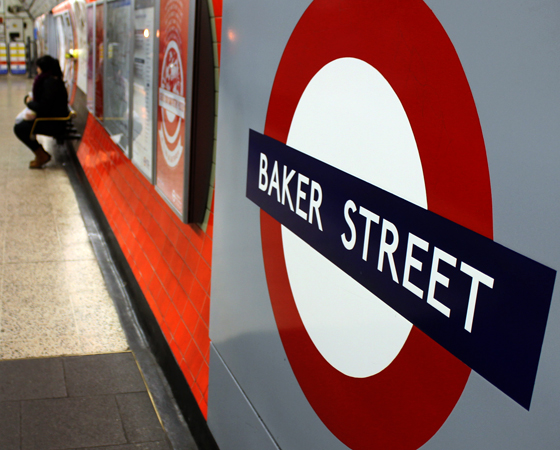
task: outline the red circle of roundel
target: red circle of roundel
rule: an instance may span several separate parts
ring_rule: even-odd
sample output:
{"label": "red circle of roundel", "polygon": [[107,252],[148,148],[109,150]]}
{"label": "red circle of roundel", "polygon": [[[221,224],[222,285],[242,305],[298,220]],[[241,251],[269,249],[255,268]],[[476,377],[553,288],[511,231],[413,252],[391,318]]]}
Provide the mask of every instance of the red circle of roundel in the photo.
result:
{"label": "red circle of roundel", "polygon": [[[459,59],[447,34],[431,10],[420,0],[315,0],[301,17],[288,42],[278,68],[270,97],[264,134],[285,143],[297,105],[306,87],[316,73],[329,62],[344,57],[352,57],[365,61],[377,69],[391,85],[404,107],[415,137],[423,169],[429,210],[492,239],[492,207],[489,174],[483,137],[474,101]],[[400,353],[384,371],[367,378],[349,377],[334,369],[321,355],[312,342],[298,313],[288,279],[283,250],[280,224],[261,210],[262,245],[267,282],[278,330],[293,371],[308,401],[322,421],[337,438],[354,450],[377,448],[401,450],[417,449],[431,438],[447,419],[462,393],[471,370],[414,326]]]}

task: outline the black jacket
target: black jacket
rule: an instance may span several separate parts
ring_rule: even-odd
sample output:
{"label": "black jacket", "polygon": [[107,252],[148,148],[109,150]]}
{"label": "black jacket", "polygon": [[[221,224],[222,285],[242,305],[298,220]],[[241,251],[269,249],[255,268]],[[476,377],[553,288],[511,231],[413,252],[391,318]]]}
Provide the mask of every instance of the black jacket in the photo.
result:
{"label": "black jacket", "polygon": [[34,99],[27,104],[29,108],[37,113],[37,117],[65,117],[69,115],[68,104],[68,95],[64,83],[60,78],[49,76],[43,80],[34,90]]}

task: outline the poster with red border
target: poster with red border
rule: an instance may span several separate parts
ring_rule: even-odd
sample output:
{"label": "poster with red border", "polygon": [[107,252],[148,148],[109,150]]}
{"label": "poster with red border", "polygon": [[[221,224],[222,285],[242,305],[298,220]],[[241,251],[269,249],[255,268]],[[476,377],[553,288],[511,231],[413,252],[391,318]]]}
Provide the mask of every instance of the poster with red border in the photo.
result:
{"label": "poster with red border", "polygon": [[182,216],[184,200],[185,172],[185,154],[188,150],[190,123],[190,113],[187,103],[188,95],[187,91],[189,28],[189,2],[183,2],[179,0],[162,0],[160,7],[160,34],[157,135],[156,174],[156,186],[175,210]]}

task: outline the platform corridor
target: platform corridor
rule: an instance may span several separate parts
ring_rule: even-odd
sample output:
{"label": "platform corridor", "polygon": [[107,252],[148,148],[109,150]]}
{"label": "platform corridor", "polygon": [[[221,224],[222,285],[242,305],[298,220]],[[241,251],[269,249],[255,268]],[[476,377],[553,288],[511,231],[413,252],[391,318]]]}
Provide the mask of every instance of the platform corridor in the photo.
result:
{"label": "platform corridor", "polygon": [[74,449],[101,450],[165,450],[177,448],[170,440],[154,406],[135,354],[130,348],[92,247],[71,182],[52,142],[45,141],[45,148],[53,153],[53,160],[40,170],[29,170],[28,165],[34,156],[12,133],[14,118],[23,107],[23,97],[31,88],[31,80],[21,76],[0,76],[0,450],[69,450]]}

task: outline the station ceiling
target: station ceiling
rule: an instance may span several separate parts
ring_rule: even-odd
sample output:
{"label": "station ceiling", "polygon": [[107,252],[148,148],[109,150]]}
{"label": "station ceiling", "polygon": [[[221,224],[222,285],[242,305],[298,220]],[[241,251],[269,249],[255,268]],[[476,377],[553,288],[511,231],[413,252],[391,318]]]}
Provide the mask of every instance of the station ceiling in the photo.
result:
{"label": "station ceiling", "polygon": [[30,12],[34,19],[35,18],[41,15],[49,12],[49,11],[63,0],[35,0],[31,3],[28,3],[31,5]]}
{"label": "station ceiling", "polygon": [[45,13],[48,13],[54,7],[64,0],[18,0],[16,1],[8,2],[8,14],[11,7],[12,8],[17,8],[15,12],[17,17],[24,18],[30,16],[34,19]]}

